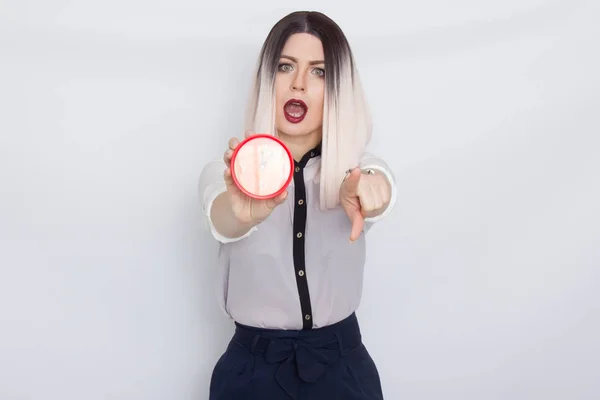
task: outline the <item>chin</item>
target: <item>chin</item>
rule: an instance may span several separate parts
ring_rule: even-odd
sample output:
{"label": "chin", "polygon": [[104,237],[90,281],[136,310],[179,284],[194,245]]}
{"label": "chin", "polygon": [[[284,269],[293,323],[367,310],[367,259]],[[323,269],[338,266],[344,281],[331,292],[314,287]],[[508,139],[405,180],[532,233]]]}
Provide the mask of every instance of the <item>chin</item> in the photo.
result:
{"label": "chin", "polygon": [[289,124],[282,124],[278,130],[284,134],[290,136],[298,136],[307,135],[310,131],[309,129],[300,127],[301,126],[294,125],[287,123]]}
{"label": "chin", "polygon": [[307,123],[309,121],[303,121],[299,123],[292,123],[288,121],[284,119],[284,120],[279,122],[276,127],[279,132],[285,135],[292,136],[300,136],[309,135],[314,132],[318,130],[320,127],[316,125]]}
{"label": "chin", "polygon": [[313,132],[313,130],[307,129],[303,129],[299,127],[294,127],[290,128],[286,127],[282,127],[281,129],[278,129],[279,133],[284,135],[293,137],[308,136]]}

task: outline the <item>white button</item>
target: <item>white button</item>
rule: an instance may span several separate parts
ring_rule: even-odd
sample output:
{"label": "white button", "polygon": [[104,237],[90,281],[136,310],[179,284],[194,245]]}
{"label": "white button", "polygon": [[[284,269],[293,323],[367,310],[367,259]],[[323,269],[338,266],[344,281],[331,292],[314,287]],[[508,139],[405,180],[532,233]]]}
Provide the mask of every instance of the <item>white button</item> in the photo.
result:
{"label": "white button", "polygon": [[305,317],[306,320],[310,320],[311,316],[307,314]]}
{"label": "white button", "polygon": [[298,272],[299,276],[304,276],[304,272],[305,271],[301,270]]}
{"label": "white button", "polygon": [[298,202],[299,205],[302,205],[304,202],[301,198]]}
{"label": "white button", "polygon": [[301,238],[302,236],[302,232],[298,232],[300,233],[297,233],[297,238]]}

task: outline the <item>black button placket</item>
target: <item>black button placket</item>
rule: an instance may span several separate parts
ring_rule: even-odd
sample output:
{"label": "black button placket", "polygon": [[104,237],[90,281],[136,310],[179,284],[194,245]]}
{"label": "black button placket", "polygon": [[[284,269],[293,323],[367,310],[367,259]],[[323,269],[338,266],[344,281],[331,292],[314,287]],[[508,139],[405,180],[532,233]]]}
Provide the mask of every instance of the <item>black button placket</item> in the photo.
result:
{"label": "black button placket", "polygon": [[294,180],[295,195],[294,199],[293,240],[293,257],[296,280],[302,313],[303,329],[312,329],[313,325],[313,319],[311,303],[307,279],[305,251],[305,242],[307,211],[306,189],[304,179],[304,168],[310,159],[321,154],[320,145],[304,155],[300,161],[295,161]]}

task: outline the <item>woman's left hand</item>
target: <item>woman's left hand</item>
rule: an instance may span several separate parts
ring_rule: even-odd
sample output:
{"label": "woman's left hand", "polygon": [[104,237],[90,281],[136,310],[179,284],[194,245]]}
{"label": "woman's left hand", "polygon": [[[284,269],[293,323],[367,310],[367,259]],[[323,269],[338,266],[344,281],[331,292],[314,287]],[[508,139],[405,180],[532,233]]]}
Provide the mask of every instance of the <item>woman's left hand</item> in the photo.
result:
{"label": "woman's left hand", "polygon": [[391,196],[391,192],[390,185],[385,176],[376,170],[374,174],[363,174],[360,168],[354,168],[343,182],[340,188],[340,199],[341,205],[351,221],[352,225],[350,240],[355,241],[360,235],[363,230],[365,218],[374,217],[381,214],[389,204]]}

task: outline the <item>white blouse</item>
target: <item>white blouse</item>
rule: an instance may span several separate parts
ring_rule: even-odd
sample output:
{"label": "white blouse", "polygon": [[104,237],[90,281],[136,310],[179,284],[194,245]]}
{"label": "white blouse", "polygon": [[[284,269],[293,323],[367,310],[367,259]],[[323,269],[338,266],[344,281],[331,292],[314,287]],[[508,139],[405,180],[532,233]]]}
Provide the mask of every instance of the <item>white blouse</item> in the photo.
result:
{"label": "white blouse", "polygon": [[239,238],[227,238],[217,232],[210,219],[210,209],[215,198],[226,189],[223,175],[226,165],[222,159],[208,163],[201,173],[199,184],[199,194],[207,224],[213,236],[219,243],[219,303],[223,311],[232,319],[242,324],[263,328],[280,329],[307,329],[318,328],[338,322],[353,313],[358,307],[361,299],[366,249],[364,233],[378,220],[386,216],[392,209],[396,200],[396,185],[393,173],[384,161],[370,154],[364,154],[359,167],[379,170],[386,175],[392,187],[390,203],[384,213],[375,218],[365,219],[364,232],[357,241],[350,242],[351,223],[341,206],[322,212],[319,207],[319,187],[320,149],[318,147],[307,153],[303,159],[297,162],[293,180],[289,187],[287,200],[277,207],[267,219]]}

